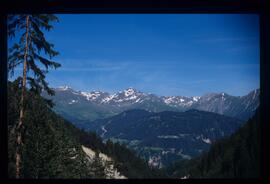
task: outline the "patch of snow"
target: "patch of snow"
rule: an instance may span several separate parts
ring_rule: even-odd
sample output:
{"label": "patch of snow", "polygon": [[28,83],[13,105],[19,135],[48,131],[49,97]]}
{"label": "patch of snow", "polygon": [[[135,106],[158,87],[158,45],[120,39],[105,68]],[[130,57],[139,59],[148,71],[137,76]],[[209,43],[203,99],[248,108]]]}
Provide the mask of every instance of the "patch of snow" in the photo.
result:
{"label": "patch of snow", "polygon": [[65,91],[70,89],[72,88],[66,85],[64,86],[60,86],[59,85],[58,90]]}
{"label": "patch of snow", "polygon": [[132,100],[138,98],[136,97],[138,96],[134,95],[129,98],[128,99],[128,100]]}
{"label": "patch of snow", "polygon": [[169,104],[173,102],[173,98],[175,97],[168,97],[170,98],[165,98],[164,102],[167,104]]}
{"label": "patch of snow", "polygon": [[194,99],[192,100],[196,102],[201,98],[197,96],[196,96],[191,98]]}
{"label": "patch of snow", "polygon": [[122,99],[118,99],[120,100],[115,100],[115,102],[121,102],[125,100]]}
{"label": "patch of snow", "polygon": [[96,99],[101,95],[100,92],[89,92],[91,93],[85,92],[81,92],[81,95],[85,96],[87,99],[87,100],[91,101],[89,100],[95,100]]}
{"label": "patch of snow", "polygon": [[139,98],[134,102],[137,103],[142,99]]}
{"label": "patch of snow", "polygon": [[145,102],[144,101],[144,100],[140,100],[139,103]]}
{"label": "patch of snow", "polygon": [[102,103],[107,103],[117,96],[116,94],[112,94],[114,95],[109,95],[109,96],[103,99],[102,98]]}
{"label": "patch of snow", "polygon": [[[196,102],[201,98],[199,97],[194,97],[190,98],[179,96],[171,96],[169,97],[164,97],[162,98],[164,103],[168,104],[166,105],[176,106],[174,107],[181,106],[185,106],[189,107],[190,106],[195,102]],[[186,98],[188,99],[185,99]]]}
{"label": "patch of snow", "polygon": [[222,101],[226,100],[225,99],[224,95],[226,94],[222,93]]}
{"label": "patch of snow", "polygon": [[90,99],[92,95],[90,94],[92,93],[85,92],[81,92],[81,95],[85,96],[87,99],[88,101]]}
{"label": "patch of snow", "polygon": [[193,101],[190,101],[185,105],[190,106],[193,104]]}

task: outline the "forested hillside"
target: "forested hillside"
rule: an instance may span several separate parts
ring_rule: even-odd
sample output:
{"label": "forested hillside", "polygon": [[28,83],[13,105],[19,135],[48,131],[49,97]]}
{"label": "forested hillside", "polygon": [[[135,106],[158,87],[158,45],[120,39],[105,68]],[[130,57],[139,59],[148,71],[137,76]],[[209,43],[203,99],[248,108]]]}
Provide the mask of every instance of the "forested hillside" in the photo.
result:
{"label": "forested hillside", "polygon": [[160,168],[169,165],[177,160],[193,158],[200,155],[204,151],[208,150],[213,142],[224,137],[227,137],[237,130],[244,122],[237,119],[215,113],[196,110],[191,110],[184,112],[165,111],[158,113],[137,109],[133,109],[109,118],[97,120],[88,124],[89,130],[97,132],[104,140],[109,139],[115,142],[119,142],[125,144],[130,148],[136,151],[141,157],[147,159],[150,163],[153,159],[155,160],[152,165]]}
{"label": "forested hillside", "polygon": [[260,177],[260,143],[261,139],[260,128],[260,112],[258,107],[255,115],[242,127],[228,139],[223,139],[218,141],[214,143],[209,152],[205,153],[198,158],[187,161],[178,162],[169,168],[168,171],[173,177],[188,178],[255,178]]}
{"label": "forested hillside", "polygon": [[[166,177],[160,171],[156,171],[149,169],[145,161],[137,157],[134,153],[123,146],[108,141],[106,144],[102,142],[102,139],[93,133],[89,133],[78,129],[70,123],[54,113],[46,100],[32,92],[28,91],[26,95],[27,100],[25,115],[25,125],[23,128],[24,135],[22,155],[22,177],[25,178],[105,178],[104,167],[96,161],[92,163],[88,161],[85,153],[82,148],[83,145],[97,152],[101,152],[106,154],[112,158],[115,166],[119,172],[128,178],[143,178]],[[14,132],[16,124],[19,118],[19,106],[21,77],[12,83],[8,82],[8,131],[9,175],[11,178],[15,178],[15,153],[16,143],[15,138],[16,136]]]}

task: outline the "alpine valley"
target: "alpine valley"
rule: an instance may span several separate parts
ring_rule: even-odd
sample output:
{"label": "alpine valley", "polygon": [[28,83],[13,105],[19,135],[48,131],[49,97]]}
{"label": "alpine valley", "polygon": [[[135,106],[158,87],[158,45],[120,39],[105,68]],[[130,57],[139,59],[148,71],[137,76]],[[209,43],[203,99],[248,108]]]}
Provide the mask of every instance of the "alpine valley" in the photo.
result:
{"label": "alpine valley", "polygon": [[259,97],[260,93],[259,89],[254,90],[244,96],[234,96],[224,93],[211,93],[200,96],[191,97],[179,96],[158,96],[154,94],[146,93],[131,88],[112,94],[100,91],[87,92],[77,91],[68,86],[64,86],[55,89],[55,96],[49,97],[44,92],[43,97],[53,100],[55,112],[71,122],[77,127],[89,131],[94,131],[103,138],[103,141],[109,140],[123,144],[132,149],[142,158],[146,159],[151,167],[157,167],[161,168],[169,165],[177,160],[188,160],[197,156],[208,150],[213,142],[222,138],[228,137],[246,122],[249,118],[253,116],[259,104]]}

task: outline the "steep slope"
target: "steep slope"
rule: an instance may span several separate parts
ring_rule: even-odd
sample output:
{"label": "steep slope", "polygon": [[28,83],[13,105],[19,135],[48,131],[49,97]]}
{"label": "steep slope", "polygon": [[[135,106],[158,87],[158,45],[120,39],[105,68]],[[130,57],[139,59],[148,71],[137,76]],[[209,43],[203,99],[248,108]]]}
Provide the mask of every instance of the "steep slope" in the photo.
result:
{"label": "steep slope", "polygon": [[197,158],[189,161],[184,161],[176,163],[168,169],[169,174],[173,177],[180,178],[256,178],[260,177],[260,144],[261,140],[260,127],[260,111],[258,107],[255,115],[247,123],[228,138],[217,141],[210,149],[208,152]]}
{"label": "steep slope", "polygon": [[256,109],[259,105],[259,97],[260,93],[259,89],[257,89],[252,91],[248,94],[244,96],[240,97],[232,96],[225,93],[220,93],[222,94],[215,93],[207,94],[201,97],[200,98],[197,103],[195,103],[190,107],[192,108],[205,111],[218,113],[221,114],[229,116],[238,118],[246,121],[247,120],[254,115]]}
{"label": "steep slope", "polygon": [[178,159],[189,159],[200,154],[202,151],[206,150],[210,147],[211,143],[220,138],[228,136],[236,130],[242,123],[242,121],[214,113],[195,110],[191,110],[184,112],[163,111],[159,113],[147,112],[149,111],[139,110],[129,110],[112,117],[95,121],[88,124],[88,130],[95,131],[105,139],[110,139],[113,141],[127,144],[130,148],[135,149],[137,153],[151,162],[153,157],[158,158],[159,165],[164,164],[166,165]]}
{"label": "steep slope", "polygon": [[83,151],[86,153],[88,161],[92,163],[93,164],[100,162],[102,167],[104,167],[103,170],[104,170],[105,178],[108,179],[127,179],[127,177],[126,177],[120,173],[119,173],[117,169],[113,163],[113,159],[109,157],[105,154],[104,153],[100,153],[84,146],[82,146]]}
{"label": "steep slope", "polygon": [[[22,158],[22,177],[25,178],[93,178],[95,174],[90,172],[91,164],[86,159],[84,154],[78,143],[70,133],[68,126],[64,120],[60,118],[48,108],[45,101],[32,93],[27,93],[26,97],[27,105],[24,122],[25,122],[25,130],[23,142],[24,142]],[[19,116],[19,111],[18,107],[20,96],[20,91],[16,80],[15,84],[9,83],[8,86],[8,129],[9,136],[8,140],[9,166],[9,177],[13,178],[15,175],[15,148],[16,144],[15,139],[15,126]]]}
{"label": "steep slope", "polygon": [[[146,162],[135,156],[135,154],[123,146],[111,142],[103,143],[101,138],[95,134],[78,129],[70,123],[54,113],[43,98],[31,92],[27,92],[26,98],[27,106],[25,116],[24,138],[22,171],[22,178],[153,178],[162,176],[160,172],[148,169]],[[8,82],[8,156],[9,162],[8,171],[10,179],[15,177],[15,126],[19,116],[19,111],[18,107],[20,96],[20,87],[19,89],[20,78],[12,83]],[[97,156],[88,157],[89,150]]]}

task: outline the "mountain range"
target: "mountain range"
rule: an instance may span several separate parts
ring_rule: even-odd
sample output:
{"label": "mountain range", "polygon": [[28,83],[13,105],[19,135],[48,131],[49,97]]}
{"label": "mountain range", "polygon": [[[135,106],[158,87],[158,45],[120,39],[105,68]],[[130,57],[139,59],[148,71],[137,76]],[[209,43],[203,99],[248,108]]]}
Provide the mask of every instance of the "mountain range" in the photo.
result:
{"label": "mountain range", "polygon": [[67,86],[63,86],[55,89],[55,96],[51,97],[43,93],[46,98],[52,99],[56,105],[54,109],[57,113],[74,122],[83,126],[84,122],[110,117],[126,110],[135,109],[143,109],[151,112],[174,111],[178,111],[182,112],[187,110],[194,109],[216,113],[240,119],[246,121],[254,114],[255,110],[259,105],[260,90],[258,89],[252,91],[244,96],[233,96],[226,93],[209,93],[202,96],[187,97],[183,96],[159,96],[154,94],[141,92],[133,88],[129,88],[125,90],[112,94],[105,92],[99,91],[85,92],[77,91]]}

